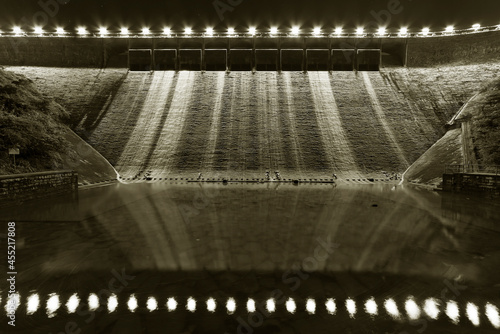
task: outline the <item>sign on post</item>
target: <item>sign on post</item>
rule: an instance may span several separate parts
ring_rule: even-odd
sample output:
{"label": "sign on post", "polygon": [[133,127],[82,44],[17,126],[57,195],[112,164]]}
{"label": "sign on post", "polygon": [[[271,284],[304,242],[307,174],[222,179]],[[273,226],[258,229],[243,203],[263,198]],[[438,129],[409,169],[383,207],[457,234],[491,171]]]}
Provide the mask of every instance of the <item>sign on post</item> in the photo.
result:
{"label": "sign on post", "polygon": [[13,155],[14,161],[14,166],[16,165],[15,158],[15,156],[20,154],[20,151],[18,147],[13,147],[15,148],[10,148],[9,151],[9,155]]}
{"label": "sign on post", "polygon": [[9,151],[9,155],[19,155],[20,153],[20,152],[19,148],[10,148]]}

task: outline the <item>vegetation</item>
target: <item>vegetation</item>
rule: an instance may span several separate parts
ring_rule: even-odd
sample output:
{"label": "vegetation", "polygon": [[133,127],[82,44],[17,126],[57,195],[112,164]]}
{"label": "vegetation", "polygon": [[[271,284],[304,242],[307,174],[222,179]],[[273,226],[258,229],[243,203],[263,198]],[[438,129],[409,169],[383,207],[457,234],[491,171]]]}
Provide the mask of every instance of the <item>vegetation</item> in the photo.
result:
{"label": "vegetation", "polygon": [[[21,75],[6,71],[0,68],[0,174],[5,174],[48,170],[62,167],[62,156],[67,152],[68,142],[64,137],[67,127],[63,124],[69,117],[68,113],[58,104],[38,91],[32,81]],[[8,155],[8,149],[18,147],[21,154],[16,157],[16,166],[14,166],[12,158]]]}
{"label": "vegetation", "polygon": [[481,102],[480,106],[472,116],[472,135],[474,139],[474,145],[476,149],[476,153],[479,163],[483,165],[500,165],[500,80],[497,80],[491,85],[484,89],[481,95]]}

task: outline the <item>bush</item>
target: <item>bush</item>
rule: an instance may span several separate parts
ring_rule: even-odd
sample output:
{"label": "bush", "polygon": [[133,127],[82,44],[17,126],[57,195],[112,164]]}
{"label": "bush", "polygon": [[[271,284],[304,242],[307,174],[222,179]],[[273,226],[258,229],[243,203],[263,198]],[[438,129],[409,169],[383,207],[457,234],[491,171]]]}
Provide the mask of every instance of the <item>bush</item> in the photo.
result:
{"label": "bush", "polygon": [[474,143],[477,148],[478,156],[481,165],[500,165],[500,79],[482,91],[483,97],[481,101],[482,105],[472,117]]}
{"label": "bush", "polygon": [[[68,119],[68,113],[59,105],[52,100],[42,95],[30,80],[20,75],[14,74],[0,69],[0,152],[0,173],[7,173],[33,171],[50,169],[61,164],[60,155],[66,153],[69,143],[63,138],[67,127],[61,123]],[[19,147],[21,153],[17,158],[18,169],[13,168],[7,154],[8,148]]]}

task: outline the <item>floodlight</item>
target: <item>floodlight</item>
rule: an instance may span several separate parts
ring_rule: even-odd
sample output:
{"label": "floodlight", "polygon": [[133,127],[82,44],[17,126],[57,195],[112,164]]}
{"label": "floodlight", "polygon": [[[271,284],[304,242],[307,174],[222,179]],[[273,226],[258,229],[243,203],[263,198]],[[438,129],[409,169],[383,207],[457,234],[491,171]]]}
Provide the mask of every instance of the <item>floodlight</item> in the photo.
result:
{"label": "floodlight", "polygon": [[185,34],[188,35],[192,34],[192,28],[188,27],[186,27],[185,30]]}
{"label": "floodlight", "polygon": [[296,36],[299,35],[300,29],[298,26],[294,26],[293,28],[292,26],[291,33],[291,34]]}
{"label": "floodlight", "polygon": [[274,35],[278,33],[278,28],[276,27],[271,27],[270,32],[271,35]]}
{"label": "floodlight", "polygon": [[474,31],[478,31],[481,27],[481,25],[479,24],[474,24],[472,27]]}
{"label": "floodlight", "polygon": [[408,28],[404,27],[403,26],[400,30],[400,35],[403,36],[407,35],[408,33]]}
{"label": "floodlight", "polygon": [[16,26],[14,27],[13,28],[13,32],[16,34],[22,34],[23,31],[22,31],[21,27],[17,26]]}
{"label": "floodlight", "polygon": [[254,27],[250,27],[249,30],[249,34],[251,35],[255,35],[256,33],[256,28]]}
{"label": "floodlight", "polygon": [[423,28],[422,31],[422,35],[425,36],[429,35],[430,31],[430,29],[428,28]]}
{"label": "floodlight", "polygon": [[378,31],[378,35],[382,36],[386,34],[386,28],[384,27],[379,27]]}
{"label": "floodlight", "polygon": [[235,29],[233,28],[228,28],[227,32],[228,32],[229,35],[234,35],[235,33]]}
{"label": "floodlight", "polygon": [[171,33],[171,28],[167,27],[164,27],[163,32],[163,34],[168,35],[172,34]]}
{"label": "floodlight", "polygon": [[57,27],[56,29],[56,33],[60,35],[64,34],[65,32],[64,28],[60,27]]}
{"label": "floodlight", "polygon": [[142,34],[146,35],[150,34],[150,29],[146,27],[145,26],[142,30]]}
{"label": "floodlight", "polygon": [[343,29],[342,27],[339,27],[335,28],[335,34],[337,35],[341,35],[343,33]]}
{"label": "floodlight", "polygon": [[453,33],[454,31],[454,27],[452,26],[447,26],[445,30],[446,33]]}
{"label": "floodlight", "polygon": [[120,31],[121,34],[124,35],[128,35],[129,33],[129,32],[128,28],[124,27],[122,27]]}
{"label": "floodlight", "polygon": [[356,30],[356,34],[359,35],[363,35],[364,33],[364,28],[362,27],[358,27]]}
{"label": "floodlight", "polygon": [[210,27],[208,28],[206,28],[206,35],[211,36],[213,36],[214,32],[214,29]]}
{"label": "floodlight", "polygon": [[35,27],[34,30],[35,34],[39,34],[39,35],[43,34],[43,28],[41,27]]}
{"label": "floodlight", "polygon": [[85,35],[87,32],[85,27],[80,27],[77,29],[77,33],[80,35]]}
{"label": "floodlight", "polygon": [[99,34],[102,35],[106,35],[108,32],[107,28],[103,27],[100,27],[99,30]]}
{"label": "floodlight", "polygon": [[321,33],[321,29],[320,27],[316,27],[313,29],[313,33],[315,36],[319,36]]}

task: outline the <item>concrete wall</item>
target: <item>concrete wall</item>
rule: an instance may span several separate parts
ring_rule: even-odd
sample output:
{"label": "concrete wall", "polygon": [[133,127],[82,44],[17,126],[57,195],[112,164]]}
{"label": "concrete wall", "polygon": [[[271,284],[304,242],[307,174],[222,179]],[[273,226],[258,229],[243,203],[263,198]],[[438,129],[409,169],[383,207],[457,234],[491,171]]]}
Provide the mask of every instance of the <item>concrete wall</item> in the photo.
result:
{"label": "concrete wall", "polygon": [[60,171],[56,172],[46,172],[0,176],[0,206],[4,206],[34,199],[44,198],[66,194],[74,196],[77,196],[78,184],[78,176],[76,172],[70,171]]}
{"label": "concrete wall", "polygon": [[128,67],[128,39],[77,38],[28,37],[27,37],[0,37],[0,65],[36,66],[73,67],[95,67],[99,68],[106,67]]}
{"label": "concrete wall", "polygon": [[495,196],[500,196],[500,175],[484,174],[453,173],[455,174],[443,174],[443,190],[450,192],[479,193],[483,193]]}
{"label": "concrete wall", "polygon": [[408,39],[408,61],[407,66],[412,67],[428,67],[445,64],[449,64],[460,65],[485,63],[493,61],[500,61],[500,31],[489,32],[458,36],[452,36]]}
{"label": "concrete wall", "polygon": [[[88,67],[101,68],[105,67],[128,68],[129,64],[128,49],[176,50],[184,67],[198,67],[198,60],[188,55],[183,62],[180,50],[224,49],[229,50],[243,49],[258,50],[299,50],[382,49],[382,66],[401,66],[405,65],[413,67],[432,66],[444,64],[476,64],[499,60],[500,48],[500,31],[467,35],[419,38],[315,38],[311,37],[289,38],[134,38],[103,38],[89,37],[85,38],[75,37],[58,38],[54,37],[0,37],[0,65],[75,67]],[[259,60],[256,65],[266,68],[271,67],[268,60]],[[303,65],[316,68],[320,65],[313,60]]]}

